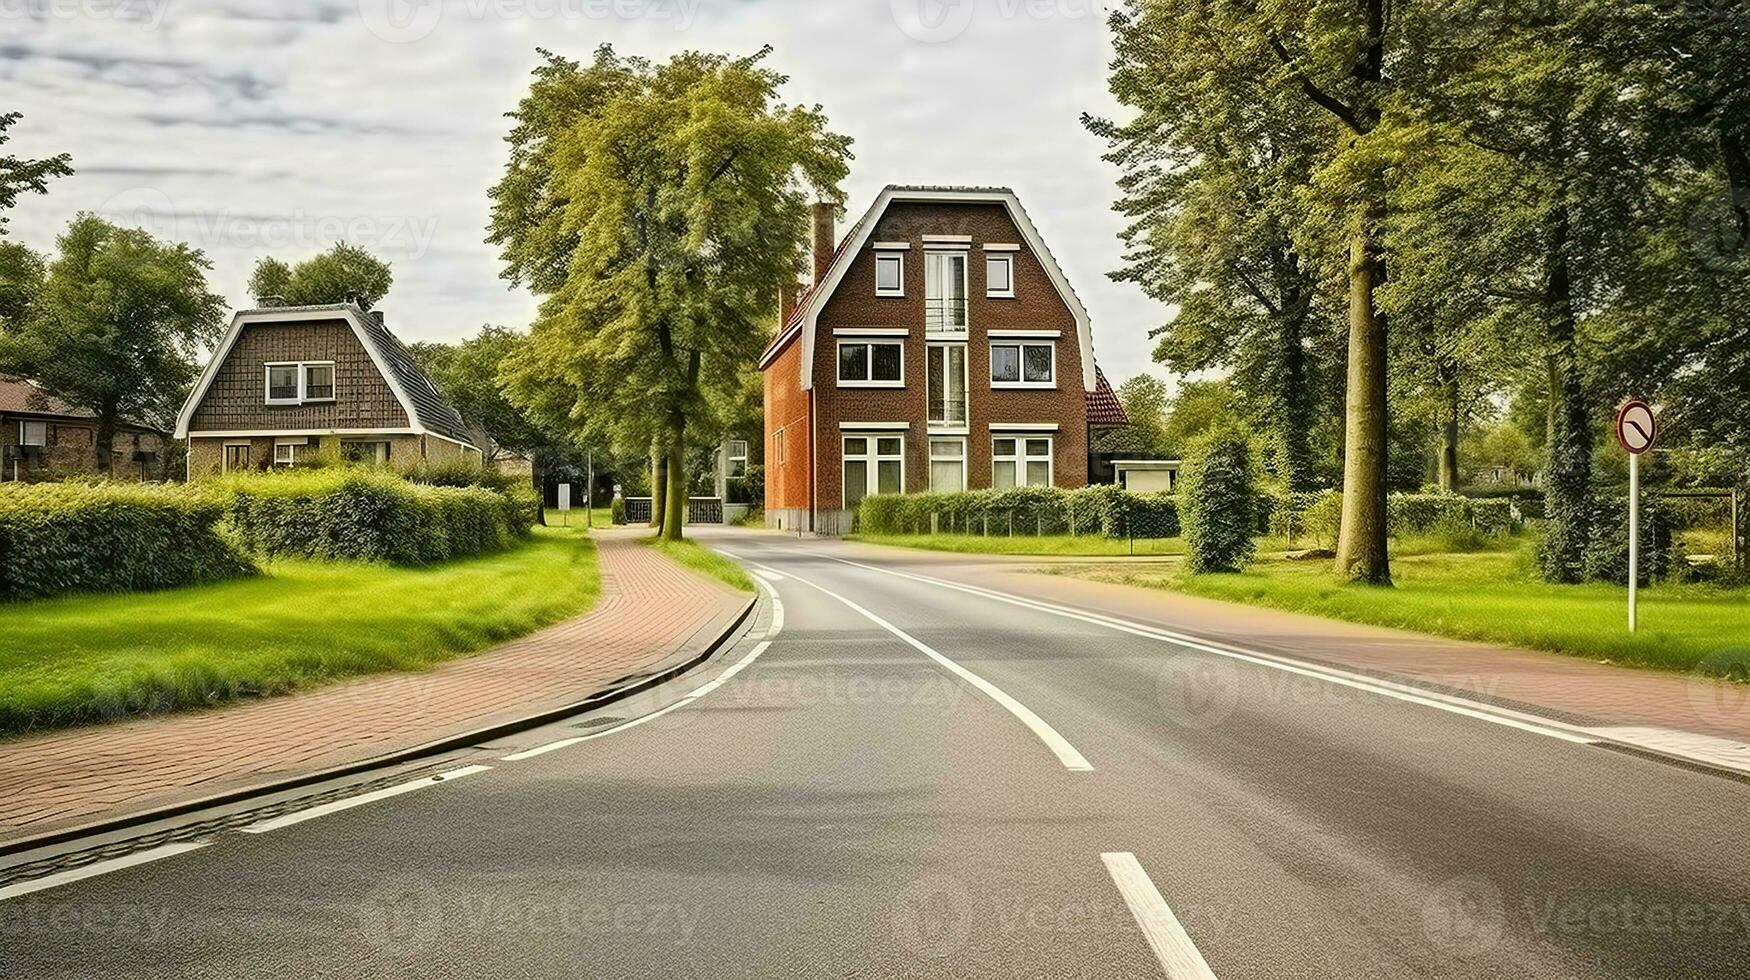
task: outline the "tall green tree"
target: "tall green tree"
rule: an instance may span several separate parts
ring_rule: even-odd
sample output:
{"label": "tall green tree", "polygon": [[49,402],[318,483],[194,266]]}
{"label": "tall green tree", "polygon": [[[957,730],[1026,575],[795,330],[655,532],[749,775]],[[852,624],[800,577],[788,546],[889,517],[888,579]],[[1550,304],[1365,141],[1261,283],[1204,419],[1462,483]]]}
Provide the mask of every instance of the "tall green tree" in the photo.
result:
{"label": "tall green tree", "polygon": [[[25,159],[10,155],[0,156],[0,236],[6,235],[8,220],[5,212],[15,206],[18,198],[25,193],[47,194],[48,180],[72,175],[71,157],[64,153],[41,160]],[[19,112],[0,113],[0,146],[10,140],[9,131],[22,117]]]}
{"label": "tall green tree", "polygon": [[544,491],[547,471],[556,461],[569,461],[578,453],[566,430],[535,409],[525,408],[507,395],[509,368],[529,345],[528,335],[490,324],[473,337],[454,344],[426,342],[409,346],[422,368],[467,421],[483,429],[497,447],[529,457],[532,480],[537,491]]}
{"label": "tall green tree", "polygon": [[341,241],[327,251],[293,265],[271,256],[259,259],[247,287],[257,304],[263,306],[303,306],[354,302],[367,311],[371,309],[390,291],[394,278],[389,265],[363,249]]}
{"label": "tall green tree", "polygon": [[1298,99],[1284,99],[1272,77],[1278,68],[1271,52],[1205,31],[1196,21],[1195,4],[1136,3],[1110,17],[1117,51],[1110,87],[1121,102],[1138,110],[1127,123],[1084,117],[1085,126],[1108,141],[1107,159],[1120,166],[1122,198],[1115,207],[1131,221],[1124,231],[1127,266],[1113,275],[1178,308],[1172,321],[1150,333],[1159,340],[1154,357],[1177,373],[1226,370],[1257,431],[1272,436],[1279,471],[1288,484],[1305,489],[1315,482],[1312,446],[1322,355],[1330,350],[1336,319],[1320,294],[1318,271],[1294,243],[1293,232],[1316,159],[1332,140],[1331,125]]}
{"label": "tall green tree", "polygon": [[42,256],[27,247],[12,241],[0,241],[0,333],[21,328],[41,291],[46,272],[46,265]]}
{"label": "tall green tree", "polygon": [[666,456],[664,535],[680,538],[686,497],[685,452],[690,422],[712,431],[710,393],[734,388],[738,374],[763,346],[780,283],[796,281],[811,193],[837,200],[851,141],[830,131],[823,111],[780,103],[777,92],[788,79],[763,66],[769,48],[743,59],[688,51],[660,64],[602,47],[588,66],[545,52],[530,91],[512,115],[511,161],[492,195],[494,206],[489,241],[501,247],[506,277],[544,297],[529,355],[518,361],[533,372],[513,381],[512,394],[539,387],[570,401],[569,417],[589,436],[622,445],[658,443]]}
{"label": "tall green tree", "polygon": [[97,463],[101,473],[110,473],[115,431],[124,419],[168,419],[182,400],[195,374],[194,356],[217,339],[225,310],[224,298],[208,290],[205,274],[211,265],[200,250],[158,241],[143,230],[120,228],[88,213],[79,215],[61,236],[40,294],[22,328],[0,337],[0,364],[33,377],[64,400],[95,413]]}
{"label": "tall green tree", "polygon": [[1153,375],[1139,374],[1118,385],[1115,392],[1128,420],[1128,424],[1105,435],[1096,447],[1096,451],[1104,453],[1119,453],[1141,457],[1161,456],[1169,452],[1166,434],[1167,414],[1171,404],[1171,398],[1165,383]]}

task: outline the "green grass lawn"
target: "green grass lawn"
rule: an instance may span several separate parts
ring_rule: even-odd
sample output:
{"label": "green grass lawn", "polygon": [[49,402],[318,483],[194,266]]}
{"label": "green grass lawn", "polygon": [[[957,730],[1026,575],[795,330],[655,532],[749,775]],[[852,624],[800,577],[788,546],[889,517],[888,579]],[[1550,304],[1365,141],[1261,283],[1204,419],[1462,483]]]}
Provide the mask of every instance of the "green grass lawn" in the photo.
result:
{"label": "green grass lawn", "polygon": [[689,539],[670,541],[653,537],[643,539],[643,543],[659,551],[672,560],[687,567],[719,580],[737,590],[750,593],[756,591],[756,585],[739,564]]}
{"label": "green grass lawn", "polygon": [[282,561],[268,564],[258,578],[145,594],[79,596],[0,606],[0,735],[214,705],[234,700],[278,694],[374,672],[419,670],[505,641],[588,610],[598,598],[600,583],[594,545],[582,528],[536,528],[533,539],[502,553],[426,569],[353,564]]}
{"label": "green grass lawn", "polygon": [[1400,555],[1393,561],[1394,589],[1337,584],[1327,563],[1265,560],[1239,575],[1190,576],[1176,566],[1076,568],[1070,574],[1439,635],[1551,651],[1633,665],[1683,671],[1699,669],[1750,680],[1750,590],[1701,585],[1657,585],[1641,591],[1640,632],[1630,635],[1626,628],[1626,588],[1604,584],[1554,587],[1536,579],[1525,556],[1517,552]]}

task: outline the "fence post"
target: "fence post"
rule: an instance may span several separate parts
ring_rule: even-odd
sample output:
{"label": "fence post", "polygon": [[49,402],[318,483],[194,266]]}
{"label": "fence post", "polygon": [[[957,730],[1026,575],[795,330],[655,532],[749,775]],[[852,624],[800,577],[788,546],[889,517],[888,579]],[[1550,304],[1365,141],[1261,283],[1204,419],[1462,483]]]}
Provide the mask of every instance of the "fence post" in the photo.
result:
{"label": "fence post", "polygon": [[1008,536],[1013,539],[1014,535],[1014,513],[1012,510],[1007,513],[1008,525]]}
{"label": "fence post", "polygon": [[989,517],[988,512],[981,515],[982,519],[982,532],[984,537],[988,538],[989,534]]}
{"label": "fence post", "polygon": [[930,532],[933,536],[939,533],[939,516],[937,512],[932,511],[930,517]]}

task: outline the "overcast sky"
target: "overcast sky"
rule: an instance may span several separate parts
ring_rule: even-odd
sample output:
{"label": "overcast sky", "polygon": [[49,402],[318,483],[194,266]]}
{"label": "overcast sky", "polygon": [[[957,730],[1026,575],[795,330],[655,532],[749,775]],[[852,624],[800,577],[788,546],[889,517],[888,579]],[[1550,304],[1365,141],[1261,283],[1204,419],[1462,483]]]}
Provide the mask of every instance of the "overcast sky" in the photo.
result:
{"label": "overcast sky", "polygon": [[236,305],[248,304],[244,286],[256,256],[271,253],[294,261],[347,239],[392,262],[396,285],[384,303],[392,327],[406,340],[453,340],[488,322],[526,329],[535,305],[527,293],[506,289],[495,252],[483,242],[490,188],[505,162],[503,114],[524,94],[539,45],[582,61],[602,42],[659,60],[687,48],[742,54],[773,44],[772,65],[790,76],[787,101],[823,104],[835,129],[856,138],[848,195],[853,216],[887,183],[1001,184],[1015,188],[1093,315],[1097,354],[1113,383],[1151,367],[1146,331],[1163,320],[1163,307],[1105,275],[1120,262],[1113,170],[1077,117],[1118,111],[1104,87],[1110,52],[1103,3],[1083,0],[0,0],[0,109],[25,113],[5,150],[30,157],[70,151],[78,173],[12,211],[12,236],[44,251],[76,211],[93,210],[199,246],[215,263],[211,282]]}

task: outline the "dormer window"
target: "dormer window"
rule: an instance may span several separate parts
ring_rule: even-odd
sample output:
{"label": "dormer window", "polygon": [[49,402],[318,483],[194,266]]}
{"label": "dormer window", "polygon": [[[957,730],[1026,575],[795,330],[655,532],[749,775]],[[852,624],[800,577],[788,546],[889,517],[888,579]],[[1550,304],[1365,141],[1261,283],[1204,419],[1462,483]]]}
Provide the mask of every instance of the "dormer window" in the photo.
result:
{"label": "dormer window", "polygon": [[294,405],[335,401],[335,367],[333,362],[314,362],[280,363],[266,365],[266,403],[270,405]]}

